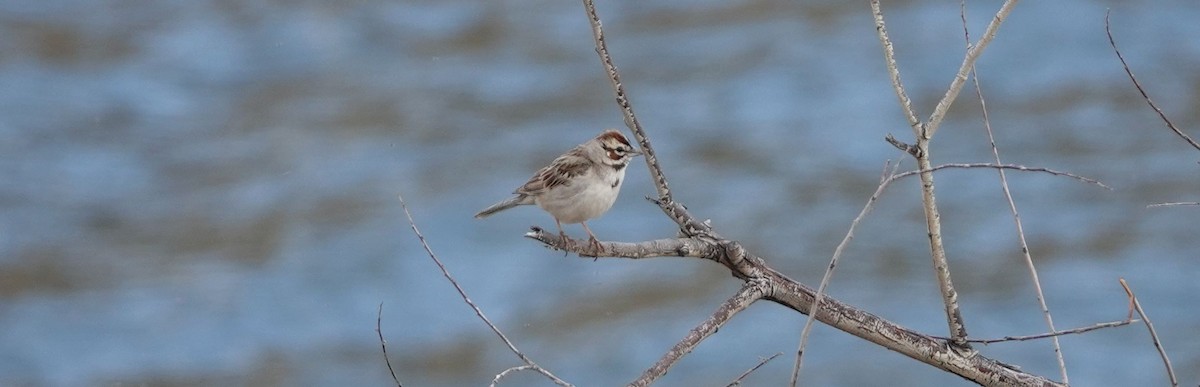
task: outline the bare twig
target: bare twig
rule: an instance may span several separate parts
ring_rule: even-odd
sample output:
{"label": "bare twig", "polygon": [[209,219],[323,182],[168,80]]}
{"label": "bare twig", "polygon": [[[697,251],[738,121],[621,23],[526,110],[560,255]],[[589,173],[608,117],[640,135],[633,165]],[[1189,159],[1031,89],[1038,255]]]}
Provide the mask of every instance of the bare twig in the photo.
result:
{"label": "bare twig", "polygon": [[950,163],[938,165],[924,170],[916,170],[903,172],[896,175],[897,179],[918,174],[925,172],[931,172],[951,168],[959,169],[974,168],[983,168],[1008,169],[1029,172],[1041,172],[1053,175],[1067,177],[1084,182],[1096,185],[1103,188],[1111,190],[1112,188],[1097,180],[1065,172],[1039,167],[1028,167],[1020,165],[1010,164],[974,163]]}
{"label": "bare twig", "polygon": [[1200,202],[1171,202],[1167,203],[1159,203],[1147,205],[1147,208],[1159,207],[1174,206],[1200,206]]}
{"label": "bare twig", "polygon": [[920,148],[914,145],[907,144],[896,139],[893,135],[889,133],[885,136],[885,140],[898,149],[907,153],[916,158],[922,157],[922,153]]}
{"label": "bare twig", "polygon": [[741,385],[741,381],[749,375],[770,361],[783,354],[779,352],[767,358],[762,359],[758,364],[743,373],[726,387],[732,387]]}
{"label": "bare twig", "polygon": [[387,352],[386,341],[383,336],[381,329],[381,319],[383,302],[379,304],[377,315],[376,330],[379,339],[385,363],[391,376],[396,384],[397,387],[402,387],[402,386],[390,362]]}
{"label": "bare twig", "polygon": [[1167,126],[1167,127],[1193,147],[1200,151],[1200,144],[1175,126],[1168,118],[1163,111],[1155,104],[1136,78],[1116,45],[1110,26],[1110,17],[1111,9],[1106,13],[1105,20],[1105,28],[1108,39],[1124,69],[1130,79],[1143,98],[1148,104],[1157,113]]}
{"label": "bare twig", "polygon": [[[898,162],[893,166],[885,164],[880,183],[860,212],[852,221],[848,231],[835,250],[823,277],[816,291],[813,303],[813,310],[825,297],[825,290],[829,283],[840,258],[849,243],[854,237],[854,233],[860,221],[865,218],[879,198],[894,179],[900,163]],[[803,356],[811,329],[815,320],[815,314],[809,314],[802,329],[795,362],[790,382],[793,387],[797,385],[802,364]]]}
{"label": "bare twig", "polygon": [[[1015,341],[1024,341],[1062,336],[1072,334],[1079,334],[1101,329],[1128,325],[1139,320],[1133,319],[1127,319],[1122,321],[1118,321],[1099,323],[1093,325],[1066,330],[1032,335],[1020,336],[1005,336],[1001,338],[987,339],[968,339],[969,342],[987,345],[997,343]],[[943,336],[937,338],[946,339]]]}
{"label": "bare twig", "polygon": [[411,228],[424,249],[441,271],[443,275],[454,287],[463,299],[473,310],[476,314],[508,347],[516,356],[532,369],[544,375],[556,384],[566,387],[573,385],[557,377],[548,370],[544,369],[519,350],[515,346],[497,326],[490,321],[483,312],[468,296],[464,290],[448,271],[444,265],[432,250],[419,230],[401,195],[397,195]]}
{"label": "bare twig", "polygon": [[496,387],[502,378],[508,375],[508,374],[525,370],[529,370],[534,369],[533,366],[527,365],[523,365],[521,366],[517,366],[511,367],[503,371],[495,376],[492,381],[489,385],[489,387]]}
{"label": "bare twig", "polygon": [[945,115],[961,90],[967,79],[967,74],[973,67],[978,58],[994,38],[1000,26],[1006,19],[1019,0],[1006,0],[995,15],[978,41],[969,48],[964,59],[949,88],[937,105],[925,125],[925,139],[931,138],[942,122]]}
{"label": "bare twig", "polygon": [[592,0],[583,0],[584,5],[592,30],[596,51],[611,83],[617,103],[623,114],[626,124],[634,134],[644,155],[651,177],[655,184],[660,199],[669,202],[673,200],[668,185],[667,180],[660,167],[654,150],[645,132],[641,126],[634,113],[616,67],[608,51],[600,19],[596,11]]}
{"label": "bare twig", "polygon": [[[1014,220],[1020,248],[1031,277],[1036,297],[1050,332],[1056,332],[1052,316],[1048,307],[1024,232],[1020,216],[1008,184],[1005,171],[1002,167],[997,169],[1002,190]],[[972,64],[971,71],[972,79],[978,100],[980,104],[984,124],[995,163],[1002,164],[998,149],[992,129],[985,100],[976,69]],[[1058,364],[1063,384],[1070,384],[1063,353],[1057,336],[1051,336],[1052,345]],[[967,21],[965,0],[961,0],[960,5],[960,14],[967,48],[970,49],[970,37]]]}
{"label": "bare twig", "polygon": [[1145,313],[1138,300],[1124,278],[1120,278],[1119,282],[1126,292],[1137,312],[1146,326],[1150,334],[1152,341],[1162,360],[1166,369],[1171,385],[1177,387],[1179,384],[1170,360],[1164,349],[1152,323],[1149,318]]}
{"label": "bare twig", "polygon": [[906,119],[914,132],[914,136],[921,136],[921,123],[914,110],[911,105],[911,101],[904,89],[900,77],[898,66],[895,59],[893,45],[888,36],[879,1],[877,0],[872,0],[870,4],[872,10],[877,33],[884,51],[885,60],[891,81]]}
{"label": "bare twig", "polygon": [[[872,0],[871,7],[876,23],[877,32],[885,51],[885,60],[892,75],[892,82],[910,124],[916,133],[916,150],[906,150],[916,157],[922,183],[921,187],[923,208],[927,226],[927,235],[929,239],[932,264],[942,297],[952,344],[960,349],[969,350],[966,326],[958,304],[958,295],[953,285],[941,230],[940,213],[936,203],[935,188],[932,172],[924,171],[932,168],[929,143],[944,117],[966,80],[967,74],[979,56],[994,37],[1000,25],[1011,11],[1018,0],[1006,0],[978,43],[969,49],[959,70],[946,93],[935,108],[927,122],[920,123],[915,117],[903,94],[903,86],[900,81],[891,51],[891,44],[884,25],[882,12],[878,0]],[[898,142],[888,139],[894,145],[901,147]]]}
{"label": "bare twig", "polygon": [[747,282],[735,295],[727,300],[706,320],[691,330],[687,336],[678,343],[650,368],[645,371],[638,379],[628,385],[632,387],[642,387],[647,386],[666,374],[669,369],[685,355],[691,352],[703,340],[713,334],[731,318],[765,295],[766,290],[760,282]]}
{"label": "bare twig", "polygon": [[557,250],[577,253],[582,257],[615,257],[636,259],[658,257],[691,257],[715,260],[718,255],[715,244],[700,239],[690,238],[672,238],[647,241],[636,243],[614,242],[601,242],[602,250],[597,250],[589,244],[576,241],[564,240],[557,232],[547,232],[539,227],[531,227],[531,231],[525,234],[525,237],[540,241],[548,247]]}

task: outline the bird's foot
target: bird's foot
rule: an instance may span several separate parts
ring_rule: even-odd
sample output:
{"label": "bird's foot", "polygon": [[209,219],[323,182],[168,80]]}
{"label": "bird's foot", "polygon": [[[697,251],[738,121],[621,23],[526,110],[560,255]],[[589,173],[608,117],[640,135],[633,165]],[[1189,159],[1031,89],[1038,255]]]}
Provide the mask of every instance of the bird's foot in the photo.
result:
{"label": "bird's foot", "polygon": [[590,236],[588,242],[590,247],[592,247],[597,253],[604,252],[604,250],[603,246],[600,241],[597,240],[594,236]]}

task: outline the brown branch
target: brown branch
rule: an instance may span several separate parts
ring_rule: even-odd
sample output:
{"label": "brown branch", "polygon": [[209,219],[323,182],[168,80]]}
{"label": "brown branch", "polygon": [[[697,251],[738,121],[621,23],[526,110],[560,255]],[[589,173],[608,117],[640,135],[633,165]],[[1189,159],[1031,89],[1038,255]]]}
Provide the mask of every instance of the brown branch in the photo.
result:
{"label": "brown branch", "polygon": [[630,387],[642,387],[647,386],[666,374],[669,369],[685,355],[691,352],[702,341],[716,332],[735,315],[748,307],[756,301],[762,298],[766,291],[761,283],[755,282],[747,282],[735,295],[727,300],[706,320],[691,330],[687,336],[678,343],[650,368],[645,371],[638,379],[629,384]]}
{"label": "brown branch", "polygon": [[596,50],[614,91],[617,104],[621,110],[626,124],[634,134],[644,155],[651,177],[655,184],[660,199],[668,202],[672,200],[666,177],[663,173],[653,148],[648,137],[636,117],[615,65],[608,51],[600,19],[596,11],[592,0],[583,0],[584,5],[591,27]]}
{"label": "brown branch", "polygon": [[932,167],[928,169],[908,171],[896,175],[896,178],[902,178],[926,172],[931,172],[943,169],[954,168],[958,169],[979,168],[1008,169],[1029,172],[1040,172],[1047,173],[1052,175],[1068,177],[1084,182],[1096,185],[1112,191],[1112,188],[1094,179],[1084,177],[1070,173],[1039,167],[1028,167],[1020,165],[1010,164],[974,163],[949,163]]}
{"label": "brown branch", "polygon": [[782,354],[782,352],[779,352],[769,357],[762,359],[758,364],[743,373],[726,387],[732,387],[741,385],[741,381],[755,371]]}
{"label": "brown branch", "polygon": [[692,238],[673,238],[645,241],[636,243],[616,242],[600,242],[602,249],[598,250],[590,244],[580,240],[563,239],[557,232],[547,232],[542,228],[534,226],[523,236],[542,242],[546,247],[561,251],[572,252],[584,257],[608,257],[636,259],[658,257],[689,257],[715,260],[718,255],[715,244]]}
{"label": "brown branch", "polygon": [[571,387],[571,384],[557,377],[548,370],[544,369],[523,353],[507,338],[497,326],[490,321],[483,312],[468,296],[465,291],[448,271],[444,265],[432,250],[419,230],[412,216],[407,207],[402,195],[398,195],[398,199],[407,218],[411,228],[429,257],[433,260],[444,276],[453,286],[467,305],[472,308],[476,314],[506,345],[516,356],[532,369],[544,375],[556,384],[566,387]]}
{"label": "brown branch", "polygon": [[1159,116],[1163,120],[1167,127],[1197,150],[1200,150],[1200,144],[1175,126],[1168,118],[1163,111],[1153,101],[1137,80],[1117,46],[1113,37],[1109,23],[1111,10],[1106,12],[1105,21],[1105,30],[1109,41],[1124,69],[1130,79],[1143,98],[1148,104]]}
{"label": "brown branch", "polygon": [[387,352],[386,343],[381,330],[381,319],[383,303],[381,302],[379,305],[377,313],[376,330],[379,339],[385,363],[391,376],[397,387],[402,387],[402,386],[390,362]]}
{"label": "brown branch", "polygon": [[1172,386],[1177,387],[1178,381],[1169,358],[1164,349],[1152,323],[1149,318],[1145,313],[1138,300],[1124,278],[1120,278],[1119,282],[1126,292],[1138,314],[1145,324],[1150,334],[1153,344],[1158,352],[1164,364]]}

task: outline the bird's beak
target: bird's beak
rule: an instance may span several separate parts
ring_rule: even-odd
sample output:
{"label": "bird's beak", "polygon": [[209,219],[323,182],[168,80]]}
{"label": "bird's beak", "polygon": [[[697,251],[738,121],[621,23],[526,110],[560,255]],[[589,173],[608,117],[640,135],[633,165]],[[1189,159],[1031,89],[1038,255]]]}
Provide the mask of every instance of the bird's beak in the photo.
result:
{"label": "bird's beak", "polygon": [[635,149],[631,149],[631,150],[627,152],[634,156],[634,157],[643,155],[644,154],[642,151]]}

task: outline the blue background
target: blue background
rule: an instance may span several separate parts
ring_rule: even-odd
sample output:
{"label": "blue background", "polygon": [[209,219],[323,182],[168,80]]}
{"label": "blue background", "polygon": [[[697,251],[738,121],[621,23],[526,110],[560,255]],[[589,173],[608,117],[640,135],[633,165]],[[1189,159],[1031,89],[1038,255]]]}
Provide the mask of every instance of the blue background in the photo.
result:
{"label": "blue background", "polygon": [[[435,251],[480,306],[531,358],[579,385],[618,385],[631,381],[738,288],[740,282],[712,262],[673,258],[640,261],[567,258],[520,236],[532,225],[552,227],[551,217],[529,206],[475,221],[474,212],[501,199],[556,155],[622,120],[595,54],[582,4],[568,1],[52,1],[0,2],[0,385],[389,385],[374,328],[379,303],[392,360],[406,386],[481,385],[518,361],[465,306],[416,242],[395,197],[403,193]],[[1142,82],[1179,127],[1200,136],[1200,6],[1190,1],[1074,1],[1021,2],[977,65],[1004,161],[1075,172],[1110,184],[1113,191],[1046,174],[1008,174],[1055,322],[1062,329],[1125,318],[1127,300],[1116,280],[1127,278],[1150,314],[1185,386],[1200,381],[1200,250],[1195,207],[1145,208],[1151,203],[1198,200],[1199,153],[1169,132],[1132,87],[1104,36],[1105,7],[1111,7],[1118,42]],[[599,4],[613,55],[679,201],[798,281],[816,285],[834,248],[876,185],[885,161],[906,158],[881,139],[888,133],[912,139],[889,83],[867,3],[838,1],[605,1]],[[955,170],[936,175],[948,252],[969,332],[976,337],[1034,334],[1045,330],[995,171]],[[833,296],[919,331],[943,336],[946,328],[929,260],[917,179],[895,184],[859,229],[829,290]],[[928,116],[961,62],[964,47],[958,2],[906,1],[883,4],[905,82],[921,117]],[[767,355],[794,352],[803,316],[764,302],[739,315],[673,369],[661,385],[723,385]],[[963,385],[965,381],[823,325],[811,337],[802,381],[807,385]],[[1062,338],[1068,369],[1076,385],[1162,385],[1167,376],[1143,326],[1129,326]],[[613,211],[589,224],[602,239],[632,241],[673,236],[674,225],[642,197],[655,193],[644,168],[635,163]],[[965,89],[933,143],[934,162],[988,162],[991,158],[974,90]],[[986,355],[1057,380],[1058,370],[1048,340],[978,347]],[[794,359],[785,354],[750,376],[748,385],[782,385]],[[971,2],[968,13],[972,36],[979,36],[1000,2]],[[501,385],[547,385],[539,375],[519,372]]]}

